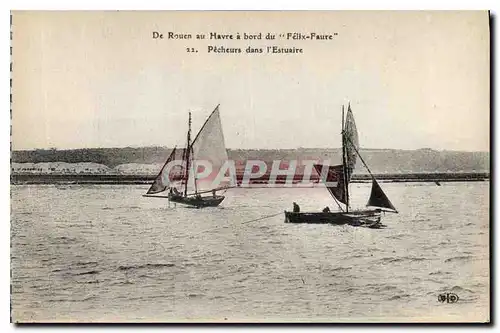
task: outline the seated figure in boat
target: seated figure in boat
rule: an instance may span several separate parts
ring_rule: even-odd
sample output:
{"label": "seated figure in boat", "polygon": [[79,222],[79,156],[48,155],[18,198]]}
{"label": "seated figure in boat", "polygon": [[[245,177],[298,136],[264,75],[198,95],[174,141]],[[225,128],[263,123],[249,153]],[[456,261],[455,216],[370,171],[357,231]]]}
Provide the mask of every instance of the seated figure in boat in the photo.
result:
{"label": "seated figure in boat", "polygon": [[293,212],[296,213],[300,212],[300,208],[298,204],[295,202],[293,202]]}
{"label": "seated figure in boat", "polygon": [[323,213],[327,213],[331,211],[330,210],[328,206],[323,209]]}
{"label": "seated figure in boat", "polygon": [[213,196],[215,199],[216,195],[216,190],[215,189],[213,190],[212,191]]}
{"label": "seated figure in boat", "polygon": [[172,187],[174,188],[170,188],[170,195],[173,196],[179,196],[180,194],[178,190],[176,189],[178,188]]}

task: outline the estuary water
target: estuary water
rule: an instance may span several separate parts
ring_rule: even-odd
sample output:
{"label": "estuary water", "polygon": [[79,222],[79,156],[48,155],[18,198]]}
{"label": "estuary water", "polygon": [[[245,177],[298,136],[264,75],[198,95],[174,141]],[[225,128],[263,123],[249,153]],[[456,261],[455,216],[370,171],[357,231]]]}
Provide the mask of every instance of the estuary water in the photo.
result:
{"label": "estuary water", "polygon": [[[489,182],[463,183],[380,183],[400,213],[382,216],[386,229],[371,229],[346,226],[285,224],[283,210],[291,210],[293,201],[297,201],[303,211],[318,211],[328,205],[334,211],[336,207],[325,188],[281,189],[230,189],[221,207],[201,209],[168,206],[167,200],[142,197],[149,186],[93,185],[29,185],[11,186],[11,292],[12,318],[14,322],[187,322],[195,321],[238,322],[340,322],[488,321],[489,314]],[[353,207],[362,207],[369,197],[370,184],[352,184]],[[460,299],[455,303],[439,302],[438,295],[456,294]]]}

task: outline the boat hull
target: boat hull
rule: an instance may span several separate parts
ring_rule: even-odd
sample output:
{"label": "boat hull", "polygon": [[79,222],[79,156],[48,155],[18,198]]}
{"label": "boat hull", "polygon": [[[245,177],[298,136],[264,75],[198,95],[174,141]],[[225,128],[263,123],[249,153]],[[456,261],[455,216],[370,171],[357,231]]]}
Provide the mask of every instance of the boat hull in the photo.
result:
{"label": "boat hull", "polygon": [[220,205],[225,198],[225,196],[218,195],[214,196],[206,196],[202,197],[190,196],[186,197],[182,196],[170,196],[170,201],[176,203],[182,204],[198,208],[211,207],[216,207]]}
{"label": "boat hull", "polygon": [[297,223],[320,224],[345,225],[370,227],[377,228],[383,226],[380,224],[381,218],[381,212],[377,210],[364,210],[362,211],[355,211],[347,213],[345,212],[289,212],[285,211],[285,223]]}

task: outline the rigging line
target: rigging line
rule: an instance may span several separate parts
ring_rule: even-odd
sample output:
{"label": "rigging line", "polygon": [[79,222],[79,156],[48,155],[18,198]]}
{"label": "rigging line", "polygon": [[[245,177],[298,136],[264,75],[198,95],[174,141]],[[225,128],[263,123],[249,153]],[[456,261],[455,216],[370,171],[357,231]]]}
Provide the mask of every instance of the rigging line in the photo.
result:
{"label": "rigging line", "polygon": [[[188,235],[191,237],[200,235],[205,233],[214,231],[222,228],[222,226],[219,226],[214,228],[202,231],[198,233]],[[253,222],[276,216],[282,214],[281,212],[273,215],[271,215],[265,216],[257,219],[244,222],[241,223],[243,224]]]}
{"label": "rigging line", "polygon": [[203,130],[210,119],[213,115],[218,109],[220,105],[219,103],[209,116],[204,123],[201,128],[198,132],[196,136],[192,142],[191,145],[195,145],[194,144],[197,140],[199,136]]}
{"label": "rigging line", "polygon": [[354,149],[357,154],[364,165],[372,178],[372,179],[376,180],[376,179],[369,168],[364,160],[358,150],[352,142],[350,138],[347,135],[346,137],[348,141]]}
{"label": "rigging line", "polygon": [[223,194],[224,193],[229,189],[232,188],[236,188],[234,186],[230,187],[223,187],[207,190],[202,191],[195,193],[188,193],[187,196],[195,195],[198,194],[202,194],[211,192],[215,190],[215,191],[219,191],[224,190]]}
{"label": "rigging line", "polygon": [[[340,211],[344,212],[344,210],[337,199],[328,186],[327,187],[326,184],[324,184],[326,189],[327,188],[330,194],[333,198],[338,206],[340,210]],[[320,178],[320,182],[322,178],[323,180],[323,171],[324,165],[321,170],[321,172],[315,171],[319,174]],[[326,177],[326,178],[328,178],[329,170]],[[328,179],[326,181],[327,183]],[[329,166],[328,167],[329,169]]]}
{"label": "rigging line", "polygon": [[331,196],[331,198],[332,196],[334,200],[338,207],[339,207],[340,211],[344,212],[344,210],[335,196],[329,189],[326,185],[325,183],[325,188],[327,188]]}
{"label": "rigging line", "polygon": [[346,201],[345,206],[346,204],[346,212],[349,212],[349,175],[347,174],[349,171],[347,166],[347,162],[346,139],[345,131],[347,119],[345,119],[344,112],[344,106],[342,106],[342,129],[341,133],[342,139],[342,153],[343,175],[344,183],[343,181],[345,197]]}
{"label": "rigging line", "polygon": [[[350,139],[350,138],[347,137],[347,138],[349,142],[356,152],[362,162],[368,171],[373,180],[378,184],[377,180],[376,179],[369,168],[357,149]],[[394,210],[397,214],[398,213],[397,209],[394,208]]]}
{"label": "rigging line", "polygon": [[344,211],[338,200],[337,200],[335,196],[333,196],[334,199],[339,208],[343,213]]}
{"label": "rigging line", "polygon": [[269,215],[256,219],[248,221],[247,221],[241,223],[244,224],[257,221],[262,220],[268,218],[274,217],[279,215],[283,213],[281,212],[279,212],[279,213],[271,215]]}
{"label": "rigging line", "polygon": [[198,165],[197,165],[195,160],[194,159],[194,151],[191,144],[191,157],[193,170],[192,174],[193,174],[194,185],[195,187],[195,191],[196,195],[198,193],[197,184],[197,173]]}
{"label": "rigging line", "polygon": [[[163,171],[167,165],[170,161],[171,157],[176,157],[173,155],[177,152],[176,151],[177,144],[173,149],[170,154],[160,171],[156,177],[155,180],[162,175]],[[150,188],[154,185],[154,181],[153,183]],[[166,189],[168,187],[167,185]],[[170,182],[170,179],[169,180]]]}
{"label": "rigging line", "polygon": [[187,139],[187,143],[185,153],[185,160],[186,166],[185,177],[185,181],[184,196],[188,195],[187,194],[187,190],[189,178],[190,159],[191,143],[191,112],[189,112],[188,128]]}

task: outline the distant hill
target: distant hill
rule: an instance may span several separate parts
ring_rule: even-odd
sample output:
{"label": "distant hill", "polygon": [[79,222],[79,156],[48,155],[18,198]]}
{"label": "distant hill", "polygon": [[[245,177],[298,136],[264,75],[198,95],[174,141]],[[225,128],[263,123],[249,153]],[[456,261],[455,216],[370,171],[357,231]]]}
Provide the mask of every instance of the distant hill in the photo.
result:
{"label": "distant hill", "polygon": [[[361,149],[361,154],[373,173],[407,173],[430,172],[489,172],[490,154],[486,152],[473,152],[439,151],[429,149],[407,150],[383,149]],[[92,163],[101,164],[111,168],[124,164],[134,163],[139,164],[162,164],[170,154],[171,148],[159,147],[146,147],[142,148],[98,148],[67,150],[61,150],[51,149],[47,150],[13,151],[11,155],[12,163],[35,163],[52,162],[75,163]],[[319,160],[330,159],[331,163],[341,162],[341,150],[337,148],[331,149],[309,148],[300,148],[298,149],[228,149],[229,158],[241,162],[252,159],[262,160],[270,163],[274,160]],[[366,173],[366,170],[359,161],[356,173]]]}

